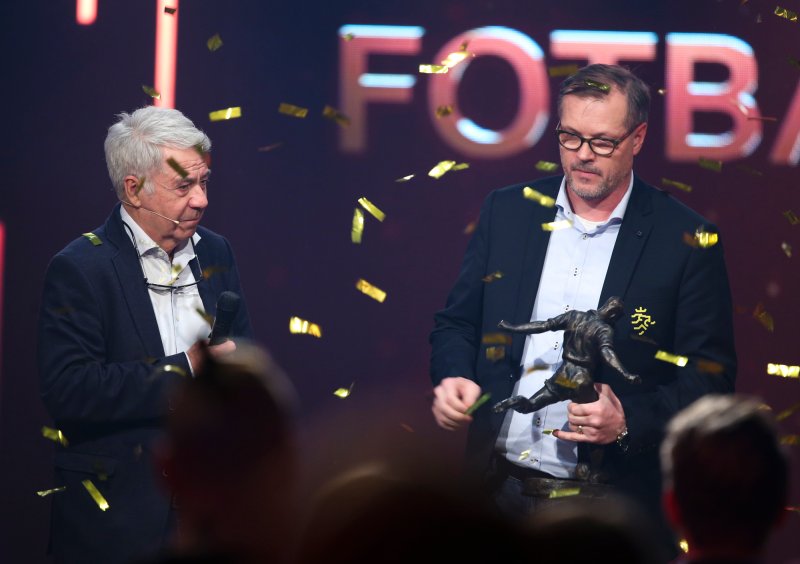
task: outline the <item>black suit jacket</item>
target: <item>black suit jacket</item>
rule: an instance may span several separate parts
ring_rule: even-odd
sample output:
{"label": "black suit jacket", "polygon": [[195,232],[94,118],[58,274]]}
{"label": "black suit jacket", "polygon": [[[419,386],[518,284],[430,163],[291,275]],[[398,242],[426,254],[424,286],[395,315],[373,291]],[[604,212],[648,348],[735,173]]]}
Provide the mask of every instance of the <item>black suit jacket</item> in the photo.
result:
{"label": "black suit jacket", "polygon": [[[68,439],[69,447],[55,447],[55,487],[66,486],[66,490],[52,495],[51,548],[57,562],[127,562],[161,546],[168,530],[169,499],[158,483],[151,453],[167,409],[167,391],[179,376],[176,372],[156,370],[170,363],[190,372],[184,352],[165,357],[158,326],[135,249],[123,226],[117,205],[104,225],[93,232],[103,243],[95,246],[86,237],[77,238],[51,260],[46,274],[40,315],[38,358],[42,399],[55,423]],[[211,276],[204,280],[195,259],[190,263],[205,310],[214,316],[218,296],[227,289],[242,294],[237,269],[229,243],[222,237],[200,226],[201,238],[195,249],[201,265]],[[250,337],[252,333],[246,307],[243,302],[234,323],[233,335]],[[81,483],[90,478],[111,506],[105,513],[100,510]]]}
{"label": "black suit jacket", "polygon": [[[632,192],[614,248],[602,289],[599,305],[612,295],[623,298],[626,313],[616,322],[614,347],[627,370],[642,376],[642,384],[629,384],[610,368],[601,365],[594,380],[609,384],[623,403],[630,439],[629,451],[624,454],[615,443],[605,447],[604,461],[614,483],[656,512],[660,512],[660,483],[658,449],[667,422],[675,413],[705,393],[733,391],[736,367],[730,292],[721,243],[709,248],[694,248],[683,241],[684,232],[692,234],[701,226],[714,229],[700,216],[665,193],[635,178]],[[553,221],[556,212],[522,196],[524,185],[556,198],[563,177],[557,176],[493,191],[484,202],[477,228],[467,248],[460,273],[443,310],[436,314],[432,337],[431,377],[435,386],[445,377],[460,376],[475,380],[496,402],[510,396],[519,374],[526,335],[513,335],[511,344],[498,353],[496,343],[482,344],[482,335],[498,332],[497,323],[504,319],[515,324],[530,322],[550,235],[541,228],[542,223]],[[473,477],[485,476],[505,414],[496,415],[488,406],[477,411],[469,430],[467,453],[468,468]],[[633,330],[632,317],[636,308],[644,308],[655,322],[641,336]],[[658,349],[689,357],[689,364],[682,368],[653,358]],[[488,284],[481,279],[491,272],[502,271],[503,277]]]}

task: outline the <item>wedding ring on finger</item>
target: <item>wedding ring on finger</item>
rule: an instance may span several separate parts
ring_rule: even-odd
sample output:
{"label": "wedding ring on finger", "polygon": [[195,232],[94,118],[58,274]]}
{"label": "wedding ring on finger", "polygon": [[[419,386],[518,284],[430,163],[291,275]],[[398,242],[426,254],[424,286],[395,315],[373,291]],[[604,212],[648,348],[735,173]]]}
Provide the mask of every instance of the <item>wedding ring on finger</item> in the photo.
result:
{"label": "wedding ring on finger", "polygon": [[583,426],[581,425],[579,425],[577,429],[578,434],[583,434]]}

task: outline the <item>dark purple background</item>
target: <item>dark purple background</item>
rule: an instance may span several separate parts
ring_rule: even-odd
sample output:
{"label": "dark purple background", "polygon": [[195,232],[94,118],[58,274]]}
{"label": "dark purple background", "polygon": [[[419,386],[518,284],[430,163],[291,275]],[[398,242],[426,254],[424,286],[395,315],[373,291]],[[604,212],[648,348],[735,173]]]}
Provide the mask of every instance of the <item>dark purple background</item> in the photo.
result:
{"label": "dark purple background", "polygon": [[[337,125],[318,116],[324,104],[338,105],[338,28],[344,24],[422,25],[426,30],[419,57],[373,57],[371,71],[415,73],[417,63],[429,61],[446,41],[464,30],[487,25],[506,25],[531,36],[546,51],[548,64],[570,64],[549,57],[548,39],[551,29],[654,31],[659,37],[657,61],[631,65],[655,90],[664,85],[664,34],[670,31],[734,34],[753,46],[761,68],[757,98],[763,116],[783,116],[798,82],[798,71],[785,60],[798,56],[799,26],[773,16],[774,3],[753,1],[641,2],[538,2],[484,1],[190,2],[181,2],[176,105],[212,137],[214,177],[205,225],[229,237],[236,251],[258,341],[269,347],[294,380],[302,402],[303,451],[310,475],[326,476],[353,460],[408,451],[430,455],[421,463],[456,468],[464,435],[436,430],[429,415],[428,332],[455,276],[468,238],[462,233],[491,189],[542,175],[532,168],[536,160],[557,160],[556,143],[548,133],[531,151],[503,160],[465,159],[443,143],[428,120],[425,76],[419,79],[411,105],[376,105],[369,108],[368,152],[358,157],[339,152]],[[100,2],[97,23],[87,28],[75,24],[74,1],[37,1],[3,6],[3,171],[0,219],[8,225],[0,393],[0,561],[44,562],[49,502],[33,493],[51,486],[52,444],[40,437],[39,427],[50,422],[39,400],[35,360],[35,328],[43,273],[50,257],[76,236],[101,224],[116,201],[105,170],[102,142],[115,114],[148,104],[140,85],[153,83],[155,2]],[[764,123],[764,142],[745,163],[765,174],[753,177],[727,163],[720,175],[689,163],[670,163],[663,157],[663,98],[654,94],[648,140],[636,164],[637,173],[654,184],[663,176],[694,185],[694,192],[675,196],[719,224],[723,234],[736,307],[736,332],[740,364],[738,390],[759,395],[778,411],[800,400],[800,382],[765,375],[767,362],[797,364],[798,259],[784,256],[779,243],[787,240],[800,253],[799,226],[791,226],[781,213],[793,207],[800,214],[795,168],[770,166],[767,161],[779,124]],[[459,103],[482,126],[500,128],[512,118],[518,97],[514,75],[501,60],[477,59],[464,76]],[[367,216],[363,245],[350,243],[350,223],[356,199],[366,195],[388,214],[383,225]],[[793,555],[800,515],[792,514],[771,545],[771,561],[783,562]],[[321,324],[324,339],[288,334],[288,318],[295,315]],[[450,158],[472,164],[437,181],[423,176],[435,162]],[[382,305],[354,291],[355,280],[362,277],[389,293]],[[760,300],[775,318],[775,333],[770,334],[749,314]],[[208,111],[239,105],[244,118],[209,124]],[[312,108],[307,120],[277,114],[280,101]],[[225,45],[214,54],[205,49],[205,40],[218,31]],[[355,381],[353,396],[341,401],[331,391]],[[784,433],[800,433],[799,413],[782,424]],[[255,149],[279,141],[285,146],[266,154]],[[724,69],[709,68],[709,79],[725,79]],[[405,185],[393,180],[413,172],[419,176]],[[800,505],[800,490],[795,478],[792,505]],[[551,79],[553,98],[559,80]],[[726,127],[712,119],[708,127]]]}

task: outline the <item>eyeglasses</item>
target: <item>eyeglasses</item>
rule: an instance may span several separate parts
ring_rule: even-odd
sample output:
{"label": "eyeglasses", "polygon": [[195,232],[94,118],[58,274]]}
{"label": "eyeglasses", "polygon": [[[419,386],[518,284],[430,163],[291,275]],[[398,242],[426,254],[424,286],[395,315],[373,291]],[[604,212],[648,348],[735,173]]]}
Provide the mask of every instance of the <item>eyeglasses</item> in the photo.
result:
{"label": "eyeglasses", "polygon": [[589,138],[585,138],[575,133],[557,128],[556,132],[559,144],[566,149],[572,151],[579,151],[584,142],[588,143],[590,148],[595,155],[607,157],[611,156],[618,146],[634,132],[642,123],[635,126],[624,135],[617,139],[612,139],[601,137]]}
{"label": "eyeglasses", "polygon": [[[196,279],[196,281],[191,283],[178,286],[157,284],[149,282],[144,267],[142,257],[138,249],[138,245],[136,243],[136,239],[130,226],[125,221],[123,224],[129,233],[137,255],[140,263],[140,267],[142,271],[144,282],[149,290],[160,291],[168,291],[172,293],[198,285],[201,279]],[[192,250],[195,256],[199,270],[202,274],[203,271],[200,265],[199,258],[195,250],[192,238],[189,238],[189,241],[192,246]]]}

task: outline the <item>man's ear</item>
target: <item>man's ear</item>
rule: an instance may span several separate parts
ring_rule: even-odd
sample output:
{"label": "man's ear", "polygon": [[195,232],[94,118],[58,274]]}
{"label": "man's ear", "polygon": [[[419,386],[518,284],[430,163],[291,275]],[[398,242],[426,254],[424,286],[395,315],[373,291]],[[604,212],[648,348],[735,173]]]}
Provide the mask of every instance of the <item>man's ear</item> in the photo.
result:
{"label": "man's ear", "polygon": [[636,155],[639,153],[643,145],[646,136],[648,124],[645,122],[638,127],[636,133],[633,134],[633,154]]}
{"label": "man's ear", "polygon": [[124,195],[124,199],[134,206],[137,207],[141,205],[140,193],[144,189],[145,177],[140,178],[132,175],[128,175],[123,179]]}

